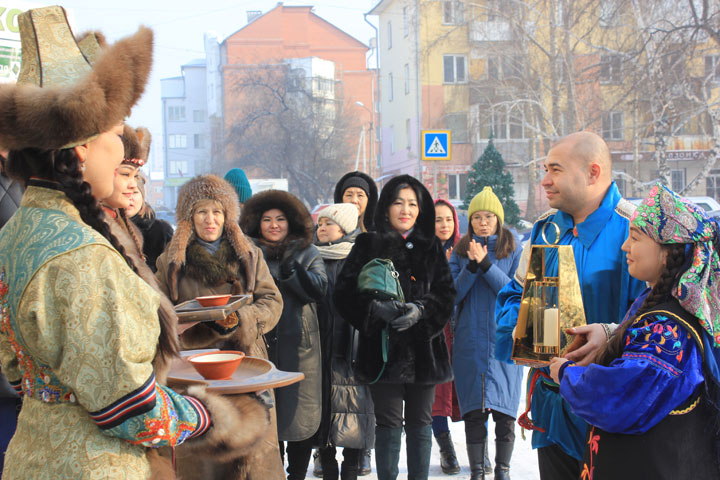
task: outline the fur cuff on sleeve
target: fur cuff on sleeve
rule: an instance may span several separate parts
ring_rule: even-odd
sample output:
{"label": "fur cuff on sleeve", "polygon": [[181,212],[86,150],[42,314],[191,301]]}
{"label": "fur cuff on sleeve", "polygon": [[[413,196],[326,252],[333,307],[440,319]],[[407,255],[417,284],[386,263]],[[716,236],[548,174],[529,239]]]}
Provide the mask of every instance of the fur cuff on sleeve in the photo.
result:
{"label": "fur cuff on sleeve", "polygon": [[268,407],[253,394],[246,394],[224,397],[206,392],[205,387],[193,386],[188,389],[187,394],[201,401],[210,413],[212,425],[208,431],[200,437],[189,439],[178,448],[185,449],[184,455],[190,454],[220,462],[228,462],[252,454],[255,448],[259,446],[266,435],[270,426],[270,416]]}
{"label": "fur cuff on sleeve", "polygon": [[238,327],[233,337],[233,343],[236,349],[240,350],[248,354],[250,354],[251,349],[259,337],[258,324],[254,308],[248,306],[236,311],[240,320]]}

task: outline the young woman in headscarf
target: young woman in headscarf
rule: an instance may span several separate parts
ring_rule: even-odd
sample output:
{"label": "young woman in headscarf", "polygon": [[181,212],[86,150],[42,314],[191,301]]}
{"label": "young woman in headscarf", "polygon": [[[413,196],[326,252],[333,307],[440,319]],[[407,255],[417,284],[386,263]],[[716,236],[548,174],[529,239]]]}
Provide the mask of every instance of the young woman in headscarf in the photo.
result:
{"label": "young woman in headscarf", "polygon": [[591,365],[581,366],[565,358],[554,358],[550,366],[552,379],[559,384],[560,393],[576,414],[590,423],[584,455],[582,476],[596,480],[649,478],[706,480],[719,478],[720,367],[720,259],[718,252],[720,230],[717,223],[700,208],[657,183],[632,216],[629,235],[621,249],[626,252],[629,272],[636,279],[647,282],[649,287],[631,306],[621,326],[617,328]]}

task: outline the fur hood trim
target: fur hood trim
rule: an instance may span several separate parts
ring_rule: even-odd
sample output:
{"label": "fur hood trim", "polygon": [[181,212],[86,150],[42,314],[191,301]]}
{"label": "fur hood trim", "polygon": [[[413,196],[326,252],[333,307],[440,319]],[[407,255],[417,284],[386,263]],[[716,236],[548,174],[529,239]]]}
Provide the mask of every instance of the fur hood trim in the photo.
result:
{"label": "fur hood trim", "polygon": [[407,183],[414,189],[420,203],[420,211],[414,227],[412,235],[415,237],[421,237],[430,240],[435,236],[435,209],[432,197],[424,185],[415,178],[409,175],[399,175],[389,180],[382,190],[375,215],[375,227],[377,232],[383,233],[387,233],[395,231],[390,224],[387,216],[388,210],[393,200],[392,196],[397,186],[403,183]]}
{"label": "fur hood trim", "polygon": [[375,181],[369,176],[363,172],[355,171],[346,174],[336,183],[334,194],[334,203],[343,203],[343,199],[342,199],[344,191],[342,188],[348,178],[356,176],[362,178],[368,185],[370,190],[368,193],[368,202],[365,213],[363,216],[363,223],[367,231],[374,230],[374,217],[378,200],[378,190]]}
{"label": "fur hood trim", "polygon": [[240,220],[240,225],[243,231],[253,238],[262,239],[260,228],[260,221],[263,213],[271,209],[279,209],[287,216],[289,233],[285,243],[294,241],[298,250],[302,250],[312,244],[314,229],[311,215],[303,203],[295,196],[287,192],[279,190],[268,190],[254,195],[243,205],[242,214]]}
{"label": "fur hood trim", "polygon": [[[122,39],[103,50],[87,75],[68,85],[42,87],[32,84],[17,85],[11,84],[0,84],[0,144],[6,150],[20,150],[31,148],[46,150],[60,149],[68,145],[86,140],[98,134],[109,130],[128,115],[143,93],[150,74],[153,57],[153,31],[146,27],[141,27],[134,35]],[[24,48],[27,42],[32,42],[32,38],[23,40]]]}
{"label": "fur hood trim", "polygon": [[239,258],[244,260],[245,278],[250,286],[254,284],[254,273],[250,270],[252,250],[251,244],[238,225],[239,209],[239,201],[236,192],[228,182],[215,175],[199,175],[182,186],[178,194],[178,199],[176,211],[177,229],[166,249],[169,261],[170,291],[172,300],[178,300],[178,276],[180,269],[186,264],[186,252],[189,245],[195,238],[192,216],[196,205],[199,201],[209,199],[217,201],[223,207],[225,214],[225,221],[222,235],[229,243]]}

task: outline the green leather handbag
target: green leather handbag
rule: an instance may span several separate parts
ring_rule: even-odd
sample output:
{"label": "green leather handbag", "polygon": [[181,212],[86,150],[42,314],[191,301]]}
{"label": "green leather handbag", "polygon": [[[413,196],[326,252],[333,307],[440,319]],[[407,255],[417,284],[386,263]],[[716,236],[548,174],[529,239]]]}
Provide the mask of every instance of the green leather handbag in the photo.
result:
{"label": "green leather handbag", "polygon": [[396,300],[404,302],[404,296],[399,279],[399,275],[394,266],[392,260],[377,258],[366,263],[362,268],[359,274],[357,284],[357,288],[360,293],[366,293],[379,300]]}
{"label": "green leather handbag", "polygon": [[[360,293],[369,293],[374,299],[383,300],[397,300],[405,303],[404,294],[399,279],[399,275],[394,266],[392,260],[376,258],[366,263],[362,268],[359,274],[357,284],[357,288]],[[383,365],[378,375],[369,385],[377,383],[384,372],[388,358],[389,326],[386,324],[383,328],[381,334],[381,341]]]}

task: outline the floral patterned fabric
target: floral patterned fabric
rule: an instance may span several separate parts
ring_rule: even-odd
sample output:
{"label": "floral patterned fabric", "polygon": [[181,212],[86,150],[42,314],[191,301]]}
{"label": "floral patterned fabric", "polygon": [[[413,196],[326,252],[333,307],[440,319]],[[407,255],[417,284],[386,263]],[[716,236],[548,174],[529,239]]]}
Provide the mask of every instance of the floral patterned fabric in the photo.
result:
{"label": "floral patterned fabric", "polygon": [[692,262],[687,271],[683,273],[677,287],[673,292],[673,296],[677,298],[684,309],[698,318],[701,324],[712,340],[714,347],[720,347],[720,295],[718,291],[720,284],[720,259],[717,249],[719,225],[709,217],[703,209],[682,198],[659,182],[650,191],[648,195],[637,209],[631,221],[633,225],[661,244],[692,244]]}
{"label": "floral patterned fabric", "polygon": [[30,186],[25,193],[21,207],[0,233],[0,363],[9,380],[22,388],[24,398],[16,432],[6,453],[3,480],[21,478],[148,478],[149,471],[145,447],[177,444],[206,430],[209,423],[204,407],[194,399],[181,396],[155,383],[152,364],[160,328],[156,314],[159,295],[128,267],[123,259],[104,238],[81,222],[78,211],[60,191]]}

